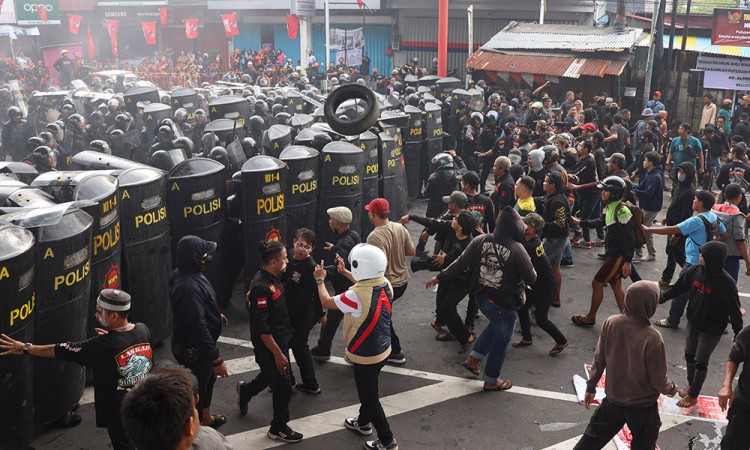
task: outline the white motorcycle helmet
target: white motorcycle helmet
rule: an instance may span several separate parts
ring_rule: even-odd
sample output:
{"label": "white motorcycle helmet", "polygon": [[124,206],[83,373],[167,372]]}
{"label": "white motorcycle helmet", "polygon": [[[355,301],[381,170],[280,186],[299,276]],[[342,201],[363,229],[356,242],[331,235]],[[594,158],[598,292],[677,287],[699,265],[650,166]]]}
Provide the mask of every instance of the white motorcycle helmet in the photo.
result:
{"label": "white motorcycle helmet", "polygon": [[383,251],[376,247],[370,244],[363,243],[353,247],[349,254],[348,259],[351,266],[351,270],[353,278],[358,281],[377,278],[384,276],[387,263],[387,258]]}

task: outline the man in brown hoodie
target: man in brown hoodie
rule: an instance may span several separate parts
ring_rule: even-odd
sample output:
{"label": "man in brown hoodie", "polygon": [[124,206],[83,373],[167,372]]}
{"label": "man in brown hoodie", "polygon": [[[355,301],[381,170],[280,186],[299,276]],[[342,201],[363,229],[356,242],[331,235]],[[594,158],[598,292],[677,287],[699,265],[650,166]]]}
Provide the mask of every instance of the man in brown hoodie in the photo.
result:
{"label": "man in brown hoodie", "polygon": [[651,281],[638,281],[629,287],[625,296],[625,308],[621,314],[611,316],[604,322],[594,356],[592,371],[587,386],[584,404],[588,410],[594,399],[596,385],[607,368],[606,397],[592,417],[583,436],[576,446],[577,450],[602,449],[613,437],[626,423],[633,434],[632,449],[654,449],[661,424],[657,404],[658,396],[662,393],[671,397],[678,391],[677,385],[668,378],[665,349],[661,334],[651,325],[650,320],[656,310],[660,294],[658,284]]}

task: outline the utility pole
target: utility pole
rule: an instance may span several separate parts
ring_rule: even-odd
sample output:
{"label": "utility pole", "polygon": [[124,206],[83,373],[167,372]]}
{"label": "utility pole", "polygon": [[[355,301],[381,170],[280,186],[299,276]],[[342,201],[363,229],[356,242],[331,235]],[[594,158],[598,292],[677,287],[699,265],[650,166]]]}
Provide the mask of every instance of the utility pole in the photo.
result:
{"label": "utility pole", "polygon": [[439,0],[438,34],[438,76],[443,77],[447,77],[447,66],[448,30],[449,6],[449,0]]}
{"label": "utility pole", "polygon": [[664,95],[663,99],[666,101],[672,98],[671,81],[671,76],[673,65],[675,61],[674,52],[674,44],[676,29],[677,14],[678,4],[678,0],[673,0],[671,15],[671,20],[669,46],[669,55],[667,61],[667,65],[664,83]]}
{"label": "utility pole", "polygon": [[[473,5],[470,5],[467,9],[468,31],[468,54],[467,59],[470,58],[473,53],[474,42],[473,35]],[[467,89],[472,79],[472,75],[470,71],[466,77],[466,87]]]}
{"label": "utility pole", "polygon": [[325,16],[325,39],[326,65],[323,71],[325,76],[326,86],[327,91],[328,87],[327,71],[330,64],[330,9],[329,0],[325,0],[324,6]]}
{"label": "utility pole", "polygon": [[692,0],[687,0],[685,19],[683,27],[683,32],[680,57],[678,61],[678,73],[675,90],[673,97],[673,114],[677,114],[677,110],[679,102],[680,93],[682,81],[682,76],[684,68],[685,62],[686,43],[688,35],[688,30],[691,7]]}
{"label": "utility pole", "polygon": [[643,108],[645,108],[649,98],[649,94],[651,90],[651,86],[653,73],[654,59],[654,55],[656,50],[657,38],[661,38],[656,34],[658,17],[659,15],[661,0],[657,0],[659,2],[654,4],[654,9],[652,17],[651,34],[651,41],[649,47],[646,70],[644,91],[643,98]]}
{"label": "utility pole", "polygon": [[540,9],[539,24],[544,24],[545,13],[546,9],[546,0],[540,0]]}

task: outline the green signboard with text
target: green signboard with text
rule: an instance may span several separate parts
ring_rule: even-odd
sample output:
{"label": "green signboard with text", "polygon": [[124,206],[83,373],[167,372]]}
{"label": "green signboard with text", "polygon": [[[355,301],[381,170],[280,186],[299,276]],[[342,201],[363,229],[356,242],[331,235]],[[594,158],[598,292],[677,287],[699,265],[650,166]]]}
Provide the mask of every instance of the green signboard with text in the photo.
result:
{"label": "green signboard with text", "polygon": [[16,13],[18,25],[31,25],[60,24],[60,18],[58,0],[16,0]]}

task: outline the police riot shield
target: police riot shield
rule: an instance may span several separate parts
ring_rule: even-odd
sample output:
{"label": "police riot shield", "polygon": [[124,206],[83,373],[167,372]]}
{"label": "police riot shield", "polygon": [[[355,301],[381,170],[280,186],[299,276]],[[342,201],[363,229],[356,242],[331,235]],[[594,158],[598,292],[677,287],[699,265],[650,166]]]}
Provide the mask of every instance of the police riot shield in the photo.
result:
{"label": "police riot shield", "polygon": [[[23,228],[9,224],[0,224],[0,290],[3,294],[0,303],[0,329],[11,338],[23,342],[32,342],[34,338],[34,325],[36,301],[34,279],[34,266],[35,258],[33,233]],[[0,449],[7,450],[26,449],[33,438],[33,401],[34,395],[33,358],[0,358],[0,371],[3,375],[0,379],[0,421]]]}
{"label": "police riot shield", "polygon": [[132,129],[122,134],[111,134],[108,139],[110,140],[111,155],[127,159],[132,160],[134,151],[144,145],[141,132],[137,129]]}
{"label": "police riot shield", "polygon": [[484,97],[484,92],[479,89],[471,89],[467,91],[471,96],[468,106],[470,111],[476,111],[483,112],[485,106]]}
{"label": "police riot shield", "polygon": [[239,137],[235,137],[235,139],[226,146],[226,149],[229,162],[229,175],[241,169],[242,166],[248,158],[241,144]]}
{"label": "police riot shield", "polygon": [[171,92],[171,105],[173,110],[176,110],[180,108],[187,110],[188,114],[187,120],[191,122],[194,120],[194,111],[200,107],[200,100],[196,91],[191,88],[179,88],[181,89],[176,89]]}
{"label": "police riot shield", "polygon": [[325,116],[323,111],[323,107],[318,107],[313,111],[312,115],[315,123],[321,123],[326,121]]}
{"label": "police riot shield", "polygon": [[287,112],[292,115],[300,114],[304,112],[305,104],[304,100],[301,94],[294,90],[290,90],[286,95],[284,99],[284,106],[287,108]]}
{"label": "police riot shield", "polygon": [[418,81],[419,87],[428,87],[432,95],[435,97],[436,93],[437,82],[441,80],[442,78],[436,75],[427,75],[422,77]]}
{"label": "police riot shield", "polygon": [[160,103],[153,103],[148,105],[144,108],[142,113],[147,139],[151,139],[156,135],[156,131],[161,120],[167,118],[173,118],[173,112],[170,106]]}
{"label": "police riot shield", "polygon": [[91,284],[86,317],[88,338],[95,335],[94,328],[98,326],[94,317],[96,305],[95,301],[102,289],[113,289],[120,288],[121,276],[120,277],[121,259],[120,224],[119,203],[116,179],[105,172],[85,171],[83,172],[48,172],[37,178],[32,185],[53,196],[58,203],[86,200],[93,200],[94,204],[81,209],[93,217],[92,230]]}
{"label": "police riot shield", "polygon": [[284,125],[273,125],[265,132],[264,132],[262,145],[264,149],[264,154],[277,158],[284,149],[290,145],[292,141],[291,132],[291,127]]}
{"label": "police riot shield", "polygon": [[403,145],[403,151],[406,175],[408,196],[414,198],[418,196],[420,192],[420,182],[422,139],[422,111],[414,106],[408,105],[403,109],[410,117],[409,125],[401,130]]}
{"label": "police riot shield", "polygon": [[73,162],[78,165],[87,170],[124,170],[136,168],[147,168],[149,166],[123,158],[94,151],[87,150],[76,154],[73,158]]}
{"label": "police riot shield", "polygon": [[285,205],[287,220],[286,236],[288,246],[292,245],[292,238],[297,229],[305,227],[314,229],[314,225],[317,221],[318,211],[318,184],[320,159],[318,150],[308,147],[295,145],[286,148],[281,153],[279,159],[285,162],[289,170],[288,179],[288,195]]}
{"label": "police riot shield", "polygon": [[170,237],[166,203],[166,181],[164,173],[149,167],[128,169],[119,175],[121,224],[123,247],[122,282],[123,288],[132,296],[131,317],[134,322],[144,322],[150,327],[153,343],[161,343],[171,332],[172,317],[169,304],[169,279],[172,265]]}
{"label": "police riot shield", "polygon": [[[361,230],[361,219],[363,207],[362,200],[362,183],[364,156],[362,149],[347,142],[337,141],[327,144],[323,149],[323,155],[321,172],[320,205],[320,211],[326,211],[330,208],[338,206],[346,206],[351,210],[353,219],[350,227],[354,230]],[[336,236],[329,226],[327,214],[318,214],[317,238],[318,242],[335,242]],[[326,263],[333,263],[331,252],[326,252]]]}
{"label": "police riot shield", "polygon": [[380,177],[379,196],[388,200],[390,207],[390,212],[389,216],[390,220],[397,221],[408,212],[406,178],[404,167],[404,159],[397,141],[385,131],[379,134],[380,166]]}
{"label": "police riot shield", "polygon": [[288,172],[286,163],[278,159],[263,154],[249,159],[242,167],[241,178],[244,219],[245,265],[245,288],[261,265],[258,242],[279,241],[285,244],[289,238],[283,234],[286,229],[286,220],[285,199],[288,188],[287,181]]}
{"label": "police riot shield", "polygon": [[[379,172],[379,149],[378,136],[370,131],[360,134],[360,147],[364,154],[364,168],[362,180],[362,204],[366,205],[379,196],[378,184]],[[374,229],[369,220],[362,220],[361,236],[366,237]]]}
{"label": "police riot shield", "polygon": [[[235,137],[244,138],[244,128],[240,122],[230,119],[216,119],[207,124],[204,130],[204,136],[207,134],[212,133],[220,140],[218,145],[225,146],[234,139],[232,135]],[[206,142],[204,140],[204,149],[206,154],[211,151],[211,147],[206,148],[205,146]]]}
{"label": "police riot shield", "polygon": [[52,196],[39,189],[17,183],[4,182],[0,187],[0,206],[9,207],[13,207],[34,208],[50,206],[55,204]]}
{"label": "police riot shield", "polygon": [[[86,338],[86,318],[91,279],[90,274],[91,265],[92,217],[83,211],[71,207],[57,224],[35,228],[36,244],[35,270],[37,275],[36,284],[36,309],[34,343],[40,345],[82,340]],[[85,378],[83,365],[52,359],[36,358],[35,363],[35,416],[37,422],[46,424],[62,416],[79,402],[83,392]]]}
{"label": "police riot shield", "polygon": [[231,281],[225,280],[224,253],[227,245],[226,236],[227,194],[226,181],[227,175],[225,166],[215,160],[204,158],[193,158],[176,165],[169,173],[167,183],[167,208],[172,239],[172,253],[174,258],[179,240],[186,235],[194,235],[217,243],[217,248],[213,255],[213,262],[205,267],[204,274],[214,288],[219,305],[228,305],[231,294]]}
{"label": "police riot shield", "polygon": [[314,122],[314,117],[306,114],[301,113],[293,115],[290,121],[290,124],[292,128],[292,139],[294,140],[299,133],[304,129],[309,128]]}
{"label": "police riot shield", "polygon": [[450,98],[452,93],[454,89],[460,89],[463,83],[460,79],[453,77],[447,77],[445,78],[441,78],[435,82],[435,93],[433,94],[437,100],[443,101],[443,102]]}
{"label": "police riot shield", "polygon": [[448,119],[448,123],[445,131],[456,137],[460,136],[461,129],[462,127],[459,121],[459,118],[469,113],[469,104],[471,101],[471,95],[468,91],[461,89],[454,89],[451,94],[451,101]]}
{"label": "police riot shield", "polygon": [[181,148],[174,148],[176,149],[164,150],[158,150],[151,154],[147,162],[151,166],[167,172],[171,171],[176,165],[186,160],[187,158],[185,151]]}
{"label": "police riot shield", "polygon": [[22,162],[0,161],[0,174],[5,174],[10,175],[14,178],[25,183],[30,183],[38,174],[37,170],[31,165]]}
{"label": "police riot shield", "polygon": [[[424,123],[424,131],[426,135],[427,143],[427,160],[431,161],[434,156],[443,151],[442,148],[443,144],[442,139],[443,130],[442,117],[442,112],[441,107],[433,103],[427,103],[425,106],[423,115]],[[432,164],[428,164],[429,170],[433,171],[434,169]]]}
{"label": "police riot shield", "polygon": [[129,89],[123,96],[125,104],[125,109],[134,117],[138,115],[138,103],[141,103],[144,107],[151,103],[159,103],[160,99],[159,93],[157,89],[152,87],[145,87],[142,86]]}
{"label": "police riot shield", "polygon": [[419,84],[419,80],[418,80],[417,76],[409,74],[404,77],[404,88],[408,87],[412,87],[416,88]]}
{"label": "police riot shield", "polygon": [[239,125],[248,125],[251,116],[248,102],[245,98],[237,96],[221,96],[209,102],[209,117],[211,121],[221,118],[236,120]]}

